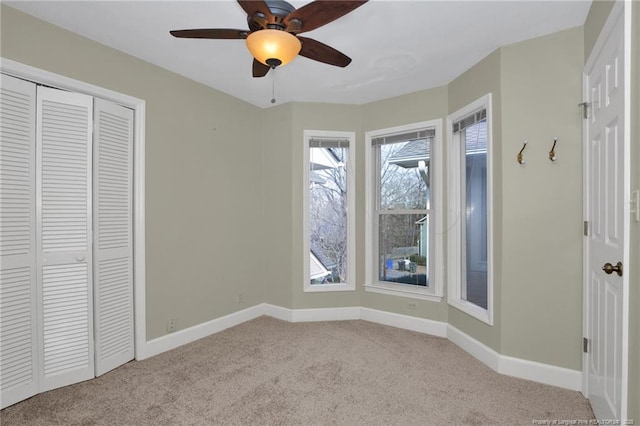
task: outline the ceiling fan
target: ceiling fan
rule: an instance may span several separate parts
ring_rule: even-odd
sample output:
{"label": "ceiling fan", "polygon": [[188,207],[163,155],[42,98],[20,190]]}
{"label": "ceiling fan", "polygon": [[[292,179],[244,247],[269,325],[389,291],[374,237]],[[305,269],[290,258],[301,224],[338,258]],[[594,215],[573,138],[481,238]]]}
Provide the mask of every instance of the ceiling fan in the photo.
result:
{"label": "ceiling fan", "polygon": [[235,29],[190,29],[169,31],[172,36],[179,38],[215,39],[246,39],[247,46],[254,57],[253,66],[253,77],[264,77],[270,69],[283,65],[300,55],[313,60],[340,67],[346,67],[352,59],[330,46],[310,38],[297,36],[301,33],[311,31],[329,23],[347,14],[367,2],[369,0],[339,0],[335,1],[325,0],[316,0],[298,9],[285,1],[279,0],[237,0],[247,15],[249,30]]}

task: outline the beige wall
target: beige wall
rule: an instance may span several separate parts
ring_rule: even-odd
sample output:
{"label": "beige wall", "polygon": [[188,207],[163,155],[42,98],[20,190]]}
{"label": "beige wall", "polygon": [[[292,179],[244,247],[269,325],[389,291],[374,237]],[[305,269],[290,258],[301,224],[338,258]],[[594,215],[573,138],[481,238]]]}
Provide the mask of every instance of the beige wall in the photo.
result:
{"label": "beige wall", "polygon": [[[261,197],[260,121],[262,114],[260,109],[237,99],[34,18],[3,5],[1,9],[1,53],[3,57],[146,100],[146,255],[147,339],[165,335],[168,318],[175,318],[178,329],[189,327],[264,301],[264,290],[261,278],[261,247],[254,232],[260,225],[256,203]],[[237,303],[237,295],[243,292],[243,303]]]}
{"label": "beige wall", "polygon": [[448,315],[450,324],[496,351],[500,353],[500,332],[502,325],[502,259],[503,255],[502,238],[502,202],[502,109],[501,66],[501,51],[498,49],[450,83],[448,87],[448,97],[449,101],[448,114],[453,113],[488,93],[492,94],[493,164],[493,246],[493,257],[494,325],[490,326],[450,306]]}
{"label": "beige wall", "polygon": [[592,3],[584,25],[584,56],[586,62],[594,46],[602,28],[604,25],[613,7],[615,0],[594,0]]}
{"label": "beige wall", "polygon": [[293,162],[292,144],[294,139],[293,128],[292,104],[286,104],[263,110],[262,119],[262,174],[260,182],[256,184],[262,192],[262,199],[261,203],[262,213],[255,218],[255,229],[258,234],[255,244],[262,248],[261,257],[264,268],[259,280],[265,288],[265,302],[290,309],[293,309],[293,283],[295,278],[293,274],[293,242],[292,226],[294,210],[291,191],[293,170],[291,166]]}
{"label": "beige wall", "polygon": [[[582,312],[582,111],[576,106],[582,99],[581,78],[583,63],[583,31],[579,27],[501,48],[502,118],[502,195],[503,199],[501,304],[502,308],[502,354],[577,370],[581,370]],[[514,159],[526,139],[529,144],[524,152],[526,164],[520,165]],[[547,157],[556,136],[558,140],[556,148],[557,161],[551,162]]]}

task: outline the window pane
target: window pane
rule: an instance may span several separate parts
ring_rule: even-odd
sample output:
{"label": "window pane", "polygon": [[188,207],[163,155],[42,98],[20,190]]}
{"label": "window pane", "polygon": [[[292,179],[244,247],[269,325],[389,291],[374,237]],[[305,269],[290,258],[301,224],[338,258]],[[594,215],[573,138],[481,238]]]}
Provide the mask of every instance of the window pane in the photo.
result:
{"label": "window pane", "polygon": [[429,216],[425,214],[379,214],[379,245],[378,264],[379,280],[389,282],[428,286],[429,232]]}
{"label": "window pane", "polygon": [[348,148],[332,148],[312,147],[310,152],[309,213],[310,245],[310,284],[345,283],[347,276],[347,160]]}
{"label": "window pane", "polygon": [[430,155],[432,138],[428,138],[387,144],[377,146],[379,190],[379,209],[383,210],[398,209],[428,209],[430,202]]}
{"label": "window pane", "polygon": [[466,285],[462,292],[464,299],[487,310],[487,254],[488,250],[487,243],[487,153],[486,120],[464,129],[462,134],[465,145],[464,156],[464,179],[463,198],[466,208],[465,236],[466,240],[464,246],[465,270]]}

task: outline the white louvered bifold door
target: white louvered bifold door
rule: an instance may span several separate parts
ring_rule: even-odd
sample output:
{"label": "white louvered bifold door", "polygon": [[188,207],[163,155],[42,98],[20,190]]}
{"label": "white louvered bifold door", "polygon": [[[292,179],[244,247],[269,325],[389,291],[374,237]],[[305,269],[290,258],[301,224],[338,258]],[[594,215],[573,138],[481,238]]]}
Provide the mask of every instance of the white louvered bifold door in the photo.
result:
{"label": "white louvered bifold door", "polygon": [[94,109],[94,270],[96,350],[96,377],[134,359],[133,306],[132,193],[133,110],[96,98]]}
{"label": "white louvered bifold door", "polygon": [[38,302],[39,306],[41,351],[40,362],[40,392],[74,383],[94,377],[92,261],[92,230],[91,215],[92,209],[91,178],[93,97],[38,86],[37,133],[37,150],[36,161],[38,174],[36,196],[37,203],[38,249]]}
{"label": "white louvered bifold door", "polygon": [[35,188],[35,130],[36,88],[35,84],[1,74],[0,79],[0,390],[0,409],[38,393],[37,354],[36,271]]}

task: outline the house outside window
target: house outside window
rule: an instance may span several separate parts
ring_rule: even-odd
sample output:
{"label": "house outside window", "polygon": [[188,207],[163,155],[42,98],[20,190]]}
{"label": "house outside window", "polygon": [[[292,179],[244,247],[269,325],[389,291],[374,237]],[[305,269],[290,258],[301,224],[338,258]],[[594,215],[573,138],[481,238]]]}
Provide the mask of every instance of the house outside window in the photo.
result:
{"label": "house outside window", "polygon": [[304,291],[309,292],[334,291],[348,291],[355,290],[355,270],[353,253],[355,248],[355,197],[353,191],[355,186],[354,159],[350,153],[355,141],[355,132],[305,131],[303,197],[305,208],[303,224],[304,230],[304,251],[308,254],[305,262],[304,271],[305,280]]}
{"label": "house outside window", "polygon": [[491,130],[491,95],[489,94],[449,116],[448,125],[451,135],[448,144],[449,177],[448,186],[449,201],[448,276],[448,301],[450,305],[489,324],[493,323],[492,302],[493,289],[492,282],[492,220],[491,207],[492,203]]}
{"label": "house outside window", "polygon": [[442,270],[438,266],[442,251],[441,215],[442,211],[440,165],[441,121],[435,120],[396,127],[367,132],[365,154],[367,165],[366,194],[367,198],[366,235],[366,290],[375,292],[433,300],[440,300],[442,293]]}

